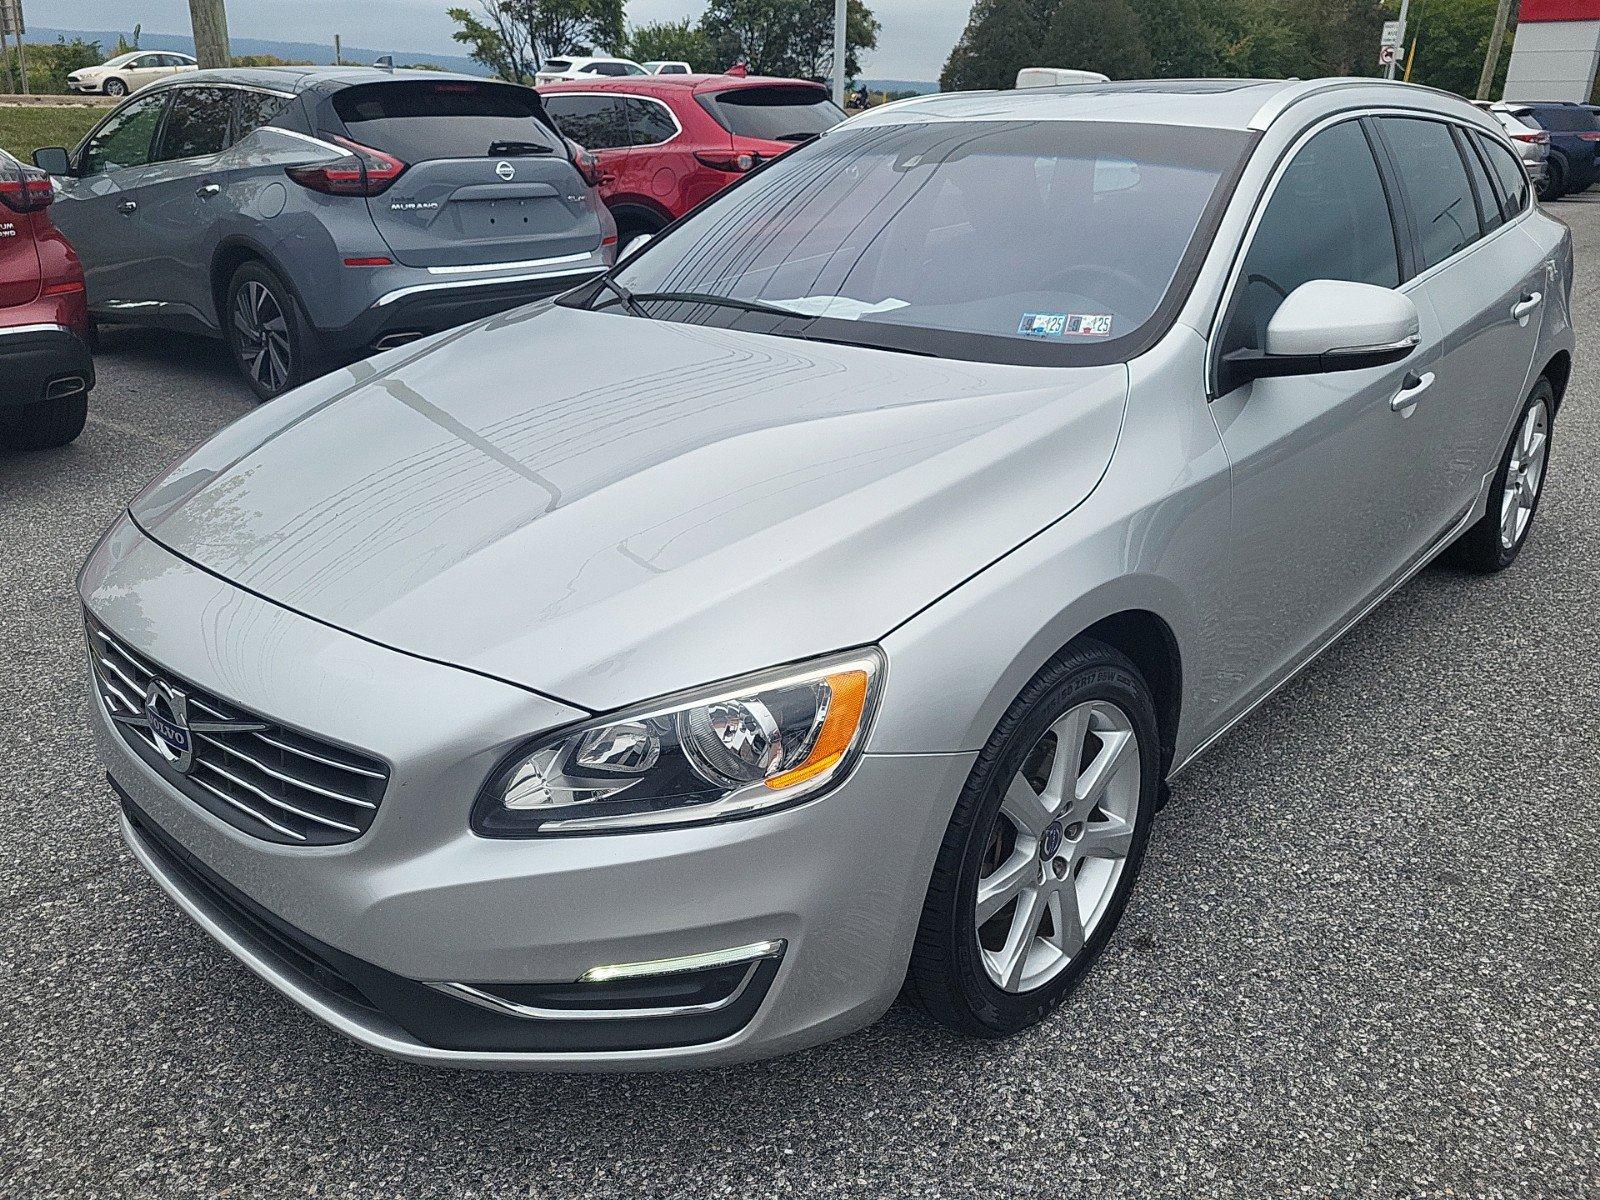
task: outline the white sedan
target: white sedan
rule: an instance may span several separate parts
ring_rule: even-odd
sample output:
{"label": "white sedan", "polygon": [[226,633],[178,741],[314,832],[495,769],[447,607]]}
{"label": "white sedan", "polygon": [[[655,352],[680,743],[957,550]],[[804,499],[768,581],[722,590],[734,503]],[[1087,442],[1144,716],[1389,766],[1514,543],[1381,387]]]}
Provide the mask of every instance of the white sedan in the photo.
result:
{"label": "white sedan", "polygon": [[181,72],[198,70],[197,61],[191,56],[177,52],[133,51],[116,56],[101,65],[82,69],[70,74],[66,81],[70,90],[81,93],[97,93],[113,96],[124,96],[147,85]]}

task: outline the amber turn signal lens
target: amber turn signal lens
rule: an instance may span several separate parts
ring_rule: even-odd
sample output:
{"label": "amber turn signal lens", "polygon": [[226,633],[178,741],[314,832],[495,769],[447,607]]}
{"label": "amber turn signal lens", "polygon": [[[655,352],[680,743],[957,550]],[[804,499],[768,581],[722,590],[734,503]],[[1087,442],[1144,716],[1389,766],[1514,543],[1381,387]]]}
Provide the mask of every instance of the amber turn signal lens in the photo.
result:
{"label": "amber turn signal lens", "polygon": [[820,732],[810,754],[801,763],[763,782],[768,789],[781,790],[813,778],[837,765],[849,749],[859,729],[865,708],[869,681],[867,673],[858,669],[829,676],[826,681],[830,692],[829,708]]}

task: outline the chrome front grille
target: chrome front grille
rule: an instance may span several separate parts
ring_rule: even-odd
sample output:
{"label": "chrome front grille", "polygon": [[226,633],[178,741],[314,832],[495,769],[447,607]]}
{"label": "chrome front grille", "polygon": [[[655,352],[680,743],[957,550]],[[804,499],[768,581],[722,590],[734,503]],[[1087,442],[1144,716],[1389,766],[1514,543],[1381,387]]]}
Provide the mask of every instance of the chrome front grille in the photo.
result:
{"label": "chrome front grille", "polygon": [[[86,628],[98,693],[119,732],[132,748],[188,797],[227,823],[265,840],[294,845],[331,845],[357,839],[370,826],[386,787],[389,773],[380,761],[267,721],[176,677],[133,650],[92,619]],[[175,768],[173,757],[150,727],[147,705],[153,682],[181,695],[186,707],[192,758],[186,771]]]}

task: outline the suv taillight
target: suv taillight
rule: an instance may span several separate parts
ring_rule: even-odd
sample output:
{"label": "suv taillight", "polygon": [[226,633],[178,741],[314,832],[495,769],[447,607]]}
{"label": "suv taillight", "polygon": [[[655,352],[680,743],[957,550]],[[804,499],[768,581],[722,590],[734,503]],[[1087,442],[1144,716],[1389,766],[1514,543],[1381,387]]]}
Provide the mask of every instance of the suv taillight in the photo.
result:
{"label": "suv taillight", "polygon": [[726,172],[741,173],[750,171],[762,161],[759,155],[747,152],[709,152],[695,151],[694,156],[698,162],[707,167]]}
{"label": "suv taillight", "polygon": [[592,187],[599,187],[605,180],[605,171],[597,156],[569,138],[563,138],[574,165],[587,184]]}
{"label": "suv taillight", "polygon": [[35,212],[43,209],[54,201],[54,188],[50,175],[26,166],[20,168],[20,178],[0,177],[0,204],[16,212]]}
{"label": "suv taillight", "polygon": [[326,135],[328,140],[348,149],[350,153],[332,161],[311,166],[285,168],[286,174],[297,183],[309,189],[331,195],[375,196],[386,190],[407,168],[408,164],[389,154],[335,135]]}
{"label": "suv taillight", "polygon": [[1511,135],[1513,139],[1522,142],[1533,144],[1543,144],[1549,142],[1549,133],[1541,132],[1520,133]]}

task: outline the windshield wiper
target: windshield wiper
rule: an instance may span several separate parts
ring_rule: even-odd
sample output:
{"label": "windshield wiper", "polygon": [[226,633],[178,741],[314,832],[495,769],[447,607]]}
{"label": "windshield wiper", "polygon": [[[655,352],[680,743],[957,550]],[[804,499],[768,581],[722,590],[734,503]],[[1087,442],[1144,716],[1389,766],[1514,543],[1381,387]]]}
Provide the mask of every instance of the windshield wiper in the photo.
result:
{"label": "windshield wiper", "polygon": [[491,142],[488,149],[489,154],[502,154],[512,156],[552,153],[553,147],[537,142],[508,140]]}
{"label": "windshield wiper", "polygon": [[[628,299],[622,301],[628,304],[651,301],[697,303],[736,309],[742,311],[794,318],[811,319],[810,314],[766,303],[707,293],[678,291],[658,292],[628,293]],[[620,295],[621,286],[604,276],[602,282]]]}
{"label": "windshield wiper", "polygon": [[[648,313],[639,305],[637,297],[628,289],[607,275],[602,275],[596,281],[599,287],[611,291],[614,295],[628,310],[631,314],[642,318],[649,319]],[[591,304],[590,309],[597,307]]]}

